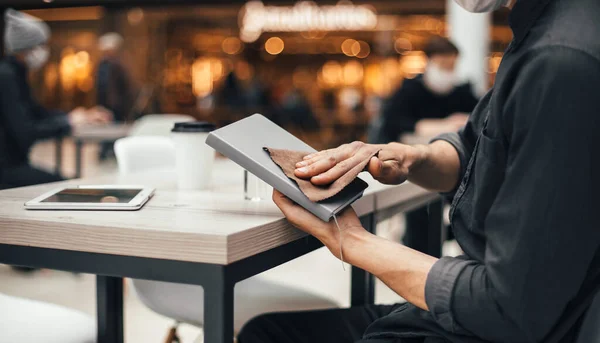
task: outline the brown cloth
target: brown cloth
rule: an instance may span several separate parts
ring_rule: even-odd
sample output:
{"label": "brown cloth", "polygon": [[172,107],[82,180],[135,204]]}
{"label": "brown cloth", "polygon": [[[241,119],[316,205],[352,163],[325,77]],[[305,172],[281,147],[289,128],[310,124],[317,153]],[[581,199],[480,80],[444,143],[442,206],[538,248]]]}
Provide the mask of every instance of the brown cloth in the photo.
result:
{"label": "brown cloth", "polygon": [[372,157],[378,153],[379,149],[374,147],[372,153],[363,161],[351,169],[331,184],[326,186],[318,186],[313,184],[308,180],[301,179],[295,176],[294,172],[296,168],[296,164],[304,159],[303,158],[311,153],[307,152],[265,148],[269,153],[272,160],[282,169],[286,176],[296,182],[301,190],[311,201],[316,202],[328,199],[339,193],[357,177],[359,173],[363,171]]}

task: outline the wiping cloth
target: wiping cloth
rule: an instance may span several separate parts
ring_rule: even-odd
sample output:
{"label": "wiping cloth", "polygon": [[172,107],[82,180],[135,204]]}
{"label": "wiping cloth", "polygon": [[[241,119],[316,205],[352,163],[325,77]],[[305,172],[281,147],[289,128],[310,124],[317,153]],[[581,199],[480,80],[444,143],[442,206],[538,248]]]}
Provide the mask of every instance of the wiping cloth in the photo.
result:
{"label": "wiping cloth", "polygon": [[310,180],[307,180],[296,177],[294,173],[297,163],[302,161],[304,156],[310,155],[310,152],[295,151],[280,149],[275,149],[266,147],[265,150],[269,152],[271,159],[282,169],[286,176],[296,182],[301,190],[311,201],[316,202],[328,199],[339,193],[347,186],[365,169],[371,158],[379,152],[379,148],[374,147],[371,153],[359,164],[355,166],[331,184],[324,186],[319,186],[312,184]]}

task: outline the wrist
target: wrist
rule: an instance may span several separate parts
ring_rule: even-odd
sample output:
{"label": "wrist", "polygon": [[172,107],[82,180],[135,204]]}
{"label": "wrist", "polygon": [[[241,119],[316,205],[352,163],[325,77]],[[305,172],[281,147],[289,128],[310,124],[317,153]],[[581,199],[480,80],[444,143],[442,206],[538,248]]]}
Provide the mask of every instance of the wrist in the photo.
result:
{"label": "wrist", "polygon": [[374,235],[365,230],[362,226],[343,227],[345,226],[340,222],[341,232],[341,237],[340,232],[332,219],[331,230],[326,235],[314,236],[318,239],[328,248],[333,255],[339,259],[341,258],[340,253],[340,246],[344,257],[344,261],[348,263],[353,264],[352,258],[353,252],[357,251],[370,237]]}
{"label": "wrist", "polygon": [[425,164],[429,158],[431,149],[429,145],[415,145],[411,147],[411,151],[409,155],[408,172],[408,177],[417,173],[420,168]]}
{"label": "wrist", "polygon": [[[365,230],[361,226],[360,230],[354,230],[342,231],[343,237],[342,251],[346,262],[357,267],[361,268],[364,266],[363,255],[362,253],[366,247],[370,245],[373,240],[377,238],[375,235]],[[331,246],[332,251],[339,250],[339,241],[337,241],[335,246]]]}

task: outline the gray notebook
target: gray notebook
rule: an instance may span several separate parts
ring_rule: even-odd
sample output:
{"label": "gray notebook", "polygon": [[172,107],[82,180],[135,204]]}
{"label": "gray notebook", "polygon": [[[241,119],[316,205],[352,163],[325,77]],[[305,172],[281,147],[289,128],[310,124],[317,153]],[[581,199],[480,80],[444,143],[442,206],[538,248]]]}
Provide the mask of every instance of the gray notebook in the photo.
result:
{"label": "gray notebook", "polygon": [[207,144],[279,191],[324,221],[328,221],[335,215],[361,197],[364,191],[368,187],[367,183],[358,178],[333,197],[316,203],[308,199],[293,180],[289,179],[283,172],[271,159],[268,152],[263,150],[264,147],[311,152],[315,150],[288,132],[260,114],[256,114],[214,131],[210,133],[206,141]]}

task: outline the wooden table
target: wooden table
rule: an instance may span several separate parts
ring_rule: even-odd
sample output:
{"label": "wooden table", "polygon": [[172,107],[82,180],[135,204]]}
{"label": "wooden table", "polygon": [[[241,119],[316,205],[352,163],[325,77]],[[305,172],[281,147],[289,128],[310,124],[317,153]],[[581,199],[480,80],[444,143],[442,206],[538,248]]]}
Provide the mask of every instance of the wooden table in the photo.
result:
{"label": "wooden table", "polygon": [[404,144],[411,145],[426,145],[436,136],[426,136],[420,135],[413,133],[406,133],[400,136],[400,142]]}
{"label": "wooden table", "polygon": [[[82,175],[82,152],[84,144],[89,143],[101,144],[104,143],[113,143],[119,139],[127,137],[131,128],[131,125],[125,124],[112,124],[108,125],[86,126],[76,128],[73,132],[71,136],[75,144],[75,168],[76,166],[75,178],[80,178]],[[62,144],[63,138],[58,138],[56,141],[56,149],[55,153],[56,159],[56,173],[61,175],[62,165]]]}
{"label": "wooden table", "polygon": [[[0,263],[15,265],[97,274],[98,343],[123,343],[123,307],[122,278],[126,277],[200,285],[204,287],[205,301],[205,343],[230,343],[233,336],[233,291],[235,283],[303,255],[322,246],[317,240],[292,227],[271,201],[251,202],[243,199],[243,173],[241,168],[229,161],[217,161],[215,168],[212,190],[199,192],[177,190],[173,171],[145,173],[124,177],[116,175],[0,191]],[[80,184],[141,184],[157,187],[156,195],[138,212],[65,211],[27,211],[22,207],[24,202],[54,188]],[[354,206],[367,230],[375,231],[377,211],[395,207],[405,209],[432,204],[432,208],[441,207],[438,196],[409,183],[393,187],[377,184],[367,175],[364,179],[372,185]],[[352,305],[372,303],[374,298],[373,277],[361,270],[354,268],[352,272]],[[438,238],[441,227],[441,216],[431,219],[438,226],[432,230]]]}

